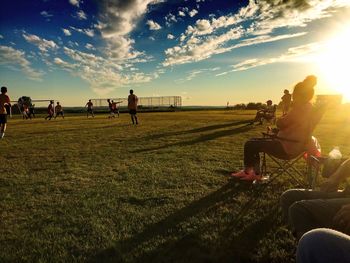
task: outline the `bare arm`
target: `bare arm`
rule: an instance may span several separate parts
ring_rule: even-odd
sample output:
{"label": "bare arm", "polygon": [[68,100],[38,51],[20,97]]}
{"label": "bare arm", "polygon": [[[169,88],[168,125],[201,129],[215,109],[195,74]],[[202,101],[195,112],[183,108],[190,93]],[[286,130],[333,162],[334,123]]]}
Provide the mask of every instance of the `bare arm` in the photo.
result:
{"label": "bare arm", "polygon": [[345,160],[334,173],[320,186],[322,192],[323,191],[328,192],[337,191],[339,184],[344,181],[347,177],[350,177],[350,159]]}

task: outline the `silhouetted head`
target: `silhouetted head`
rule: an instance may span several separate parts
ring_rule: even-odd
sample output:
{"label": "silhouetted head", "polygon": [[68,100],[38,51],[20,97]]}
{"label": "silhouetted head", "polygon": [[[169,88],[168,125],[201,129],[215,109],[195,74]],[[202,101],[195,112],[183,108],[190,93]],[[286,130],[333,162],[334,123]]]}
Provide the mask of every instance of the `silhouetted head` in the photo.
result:
{"label": "silhouetted head", "polygon": [[269,100],[266,102],[268,106],[271,106],[273,102],[271,101],[273,100]]}
{"label": "silhouetted head", "polygon": [[110,102],[110,99],[107,99],[107,102]]}
{"label": "silhouetted head", "polygon": [[285,95],[289,94],[289,90],[285,89],[284,92],[284,94],[287,94]]}
{"label": "silhouetted head", "polygon": [[313,88],[317,83],[317,77],[314,75],[310,75],[306,77],[303,81],[303,82],[305,86],[309,86]]}
{"label": "silhouetted head", "polygon": [[50,104],[53,104],[55,102],[52,100],[51,99]]}
{"label": "silhouetted head", "polygon": [[112,99],[112,104],[114,102]]}
{"label": "silhouetted head", "polygon": [[295,85],[293,93],[293,102],[296,103],[303,104],[307,103],[311,101],[314,95],[314,84],[306,82],[302,81],[304,82],[300,82]]}
{"label": "silhouetted head", "polygon": [[130,93],[130,94],[134,94],[132,93],[134,92],[131,88]]}
{"label": "silhouetted head", "polygon": [[2,88],[1,86],[1,93],[6,93],[7,91],[7,87],[3,86]]}
{"label": "silhouetted head", "polygon": [[91,99],[89,99],[89,102],[91,102]]}
{"label": "silhouetted head", "polygon": [[57,102],[57,106],[58,105],[61,103]]}

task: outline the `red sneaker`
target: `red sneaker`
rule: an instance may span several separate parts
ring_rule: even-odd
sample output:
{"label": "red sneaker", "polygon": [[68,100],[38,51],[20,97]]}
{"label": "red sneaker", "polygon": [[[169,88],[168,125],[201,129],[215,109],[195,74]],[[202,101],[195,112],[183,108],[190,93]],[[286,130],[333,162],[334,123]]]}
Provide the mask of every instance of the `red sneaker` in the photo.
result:
{"label": "red sneaker", "polygon": [[231,177],[240,178],[246,177],[248,174],[243,170],[240,171],[236,173],[231,173],[230,177],[231,175]]}
{"label": "red sneaker", "polygon": [[262,179],[261,175],[259,175],[255,174],[254,170],[252,170],[247,173],[249,174],[246,174],[246,176],[240,178],[241,180],[248,181],[260,181]]}

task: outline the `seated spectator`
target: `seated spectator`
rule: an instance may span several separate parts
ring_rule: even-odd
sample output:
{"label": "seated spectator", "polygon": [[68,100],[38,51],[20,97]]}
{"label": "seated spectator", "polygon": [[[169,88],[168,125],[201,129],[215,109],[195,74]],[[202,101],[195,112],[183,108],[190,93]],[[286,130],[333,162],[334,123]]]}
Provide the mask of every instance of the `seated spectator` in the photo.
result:
{"label": "seated spectator", "polygon": [[[303,235],[299,242],[297,250],[297,263],[329,263],[327,262],[345,263],[350,262],[350,236],[340,232],[330,229],[323,228],[312,230]],[[348,218],[349,221],[349,215]]]}
{"label": "seated spectator", "polygon": [[321,185],[319,191],[315,191],[299,189],[295,189],[289,190],[282,194],[281,199],[281,206],[284,219],[288,221],[294,233],[298,239],[306,232],[316,228],[329,228],[350,234],[350,189],[348,186],[342,191],[338,190],[339,184],[350,176],[350,158],[340,165],[338,169]]}
{"label": "seated spectator", "polygon": [[314,87],[316,84],[317,80],[315,76],[307,76],[304,81],[296,84],[293,93],[293,108],[289,113],[277,120],[276,127],[277,125],[278,131],[276,136],[272,138],[254,138],[247,141],[244,146],[244,169],[236,173],[232,173],[231,176],[239,178],[243,180],[248,180],[252,181],[261,179],[260,170],[260,152],[264,152],[281,159],[289,159],[294,158],[305,151],[308,145],[312,144],[312,132],[316,124],[313,114],[313,108],[311,103],[314,93]]}
{"label": "seated spectator", "polygon": [[265,103],[267,104],[266,107],[257,111],[255,118],[252,122],[251,124],[254,124],[255,122],[259,122],[259,124],[262,124],[264,119],[268,120],[274,117],[275,115],[275,113],[276,109],[274,105],[273,107],[273,103],[272,100],[269,100]]}

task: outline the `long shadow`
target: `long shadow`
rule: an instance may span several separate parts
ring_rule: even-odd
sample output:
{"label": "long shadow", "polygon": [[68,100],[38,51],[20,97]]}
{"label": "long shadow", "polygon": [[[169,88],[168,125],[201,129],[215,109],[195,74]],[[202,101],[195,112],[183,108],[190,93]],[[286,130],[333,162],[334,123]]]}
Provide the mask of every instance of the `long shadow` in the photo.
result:
{"label": "long shadow", "polygon": [[221,137],[231,136],[237,134],[246,132],[251,129],[253,129],[251,125],[248,124],[234,129],[229,130],[225,130],[216,132],[213,133],[200,136],[192,140],[186,141],[181,141],[176,143],[168,144],[160,146],[147,148],[134,151],[132,152],[136,153],[139,153],[159,150],[171,147],[180,146],[188,146],[207,141],[214,140]]}
{"label": "long shadow", "polygon": [[[250,224],[245,222],[244,218],[248,213],[252,211],[253,207],[258,201],[259,196],[271,183],[269,183],[245,189],[251,197],[241,207],[233,221],[220,233],[219,240],[215,240],[210,242],[204,243],[201,237],[201,232],[208,228],[208,225],[203,226],[202,229],[197,229],[196,233],[191,233],[181,237],[180,240],[175,240],[168,241],[153,250],[140,255],[135,260],[135,262],[252,262],[252,254],[255,248],[257,248],[259,242],[274,226],[273,222],[276,222],[278,202],[273,206],[258,220]],[[236,236],[235,232],[241,232]],[[244,226],[243,232],[240,228]]]}
{"label": "long shadow", "polygon": [[173,230],[182,222],[213,206],[219,202],[230,201],[242,192],[248,191],[253,188],[251,184],[241,184],[237,185],[233,180],[216,191],[200,199],[179,210],[160,221],[147,227],[144,231],[128,239],[117,242],[115,246],[103,251],[98,252],[95,256],[91,258],[89,262],[122,262],[125,256],[131,256],[137,249],[148,241],[160,236],[165,236],[169,231]]}
{"label": "long shadow", "polygon": [[156,134],[144,137],[143,139],[149,140],[162,138],[164,137],[173,136],[177,136],[186,134],[204,132],[228,127],[237,126],[243,124],[247,124],[251,122],[251,120],[245,120],[243,121],[233,122],[221,124],[219,124],[207,126],[202,127],[189,130],[173,132],[169,132],[160,134]]}

